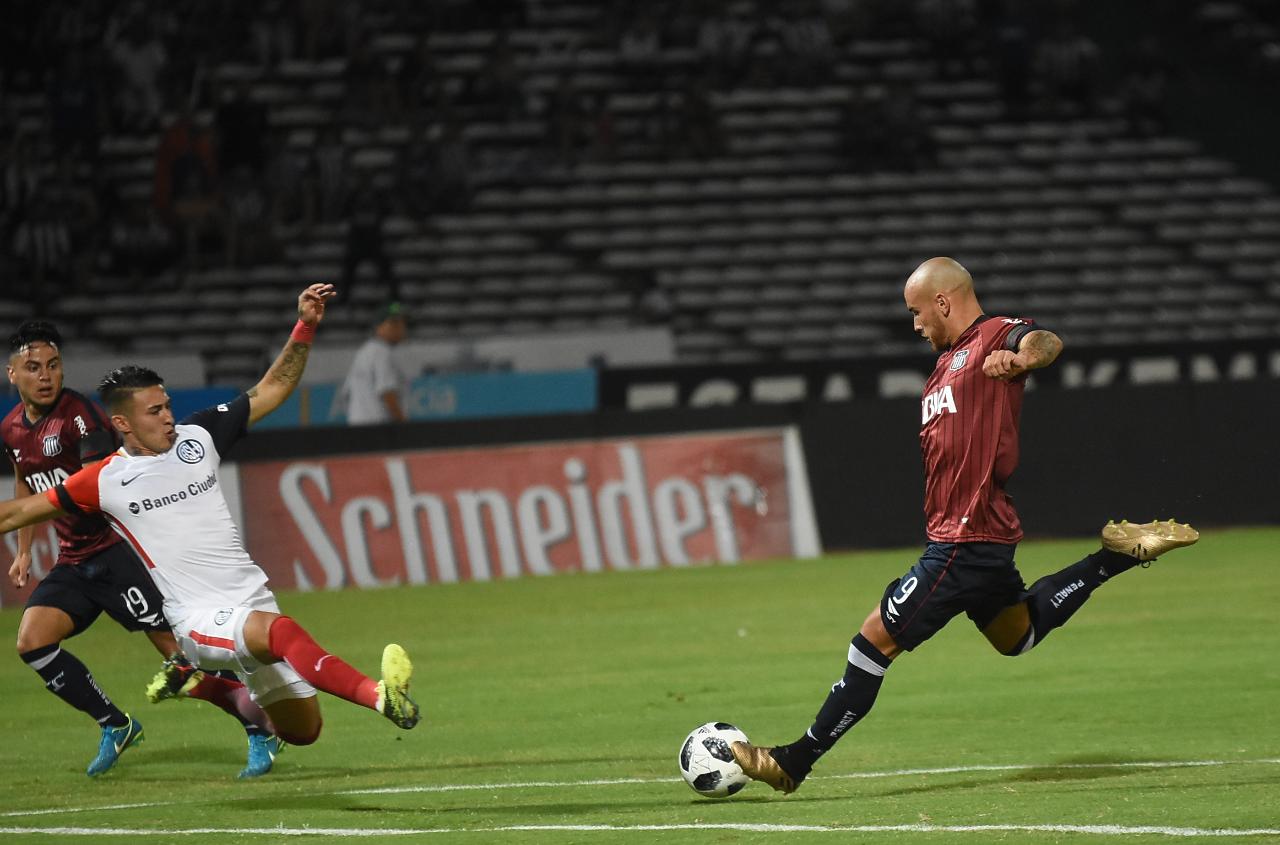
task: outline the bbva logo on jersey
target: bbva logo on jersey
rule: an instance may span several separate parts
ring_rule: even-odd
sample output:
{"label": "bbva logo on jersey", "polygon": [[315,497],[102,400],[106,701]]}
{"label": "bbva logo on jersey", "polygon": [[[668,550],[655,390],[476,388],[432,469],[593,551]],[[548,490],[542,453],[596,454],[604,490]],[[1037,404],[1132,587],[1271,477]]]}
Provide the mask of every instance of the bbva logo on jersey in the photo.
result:
{"label": "bbva logo on jersey", "polygon": [[951,385],[947,385],[924,396],[922,400],[922,425],[928,424],[934,417],[942,413],[956,413],[957,409],[953,394]]}
{"label": "bbva logo on jersey", "polygon": [[39,493],[47,491],[67,480],[69,474],[62,467],[55,467],[48,471],[30,473],[24,479],[34,493]]}

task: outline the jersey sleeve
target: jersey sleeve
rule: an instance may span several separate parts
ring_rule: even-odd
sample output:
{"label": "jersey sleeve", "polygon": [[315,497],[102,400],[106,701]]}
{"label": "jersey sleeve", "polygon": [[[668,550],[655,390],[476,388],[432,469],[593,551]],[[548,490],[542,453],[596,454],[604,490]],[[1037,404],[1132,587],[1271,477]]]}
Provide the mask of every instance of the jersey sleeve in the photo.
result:
{"label": "jersey sleeve", "polygon": [[80,456],[82,465],[102,460],[117,449],[119,445],[118,436],[98,407],[91,401],[85,401],[87,432],[82,438],[80,444]]}
{"label": "jersey sleeve", "polygon": [[1002,349],[1016,352],[1023,337],[1030,332],[1040,330],[1047,330],[1030,318],[997,318],[999,325],[991,340],[990,350]]}
{"label": "jersey sleeve", "polygon": [[109,462],[103,461],[81,470],[69,477],[65,481],[46,491],[45,495],[50,502],[65,512],[75,514],[93,513],[100,511],[99,477],[101,470]]}
{"label": "jersey sleeve", "polygon": [[116,447],[115,440],[110,433],[103,430],[97,430],[91,432],[80,440],[80,458],[83,465],[101,460],[114,451]]}
{"label": "jersey sleeve", "polygon": [[225,456],[228,450],[247,433],[250,400],[247,394],[243,393],[230,402],[217,405],[194,413],[182,420],[180,424],[193,425],[203,428],[209,433],[220,456]]}
{"label": "jersey sleeve", "polygon": [[91,400],[76,392],[69,391],[73,403],[67,411],[68,421],[63,430],[79,437],[77,450],[82,465],[102,460],[114,451],[120,445],[116,434],[99,407]]}

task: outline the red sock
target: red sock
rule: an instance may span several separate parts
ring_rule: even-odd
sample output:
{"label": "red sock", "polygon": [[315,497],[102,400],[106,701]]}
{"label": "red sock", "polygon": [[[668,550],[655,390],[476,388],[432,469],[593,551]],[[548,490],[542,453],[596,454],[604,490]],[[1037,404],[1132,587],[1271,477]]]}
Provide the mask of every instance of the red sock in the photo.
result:
{"label": "red sock", "polygon": [[208,701],[233,716],[247,726],[256,726],[274,735],[275,728],[267,714],[252,699],[246,687],[242,683],[204,672],[204,676],[188,694],[190,697]]}
{"label": "red sock", "polygon": [[313,640],[307,632],[290,617],[280,616],[272,623],[268,633],[270,651],[277,657],[284,659],[309,683],[316,688],[371,709],[376,709],[376,681],[361,673],[339,658],[327,652]]}

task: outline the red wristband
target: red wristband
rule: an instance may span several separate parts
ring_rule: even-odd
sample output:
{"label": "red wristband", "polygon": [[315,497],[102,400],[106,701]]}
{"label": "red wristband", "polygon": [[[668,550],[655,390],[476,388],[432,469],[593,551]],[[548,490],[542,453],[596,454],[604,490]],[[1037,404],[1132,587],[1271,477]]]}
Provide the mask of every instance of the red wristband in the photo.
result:
{"label": "red wristband", "polygon": [[290,335],[290,340],[296,342],[308,344],[312,344],[315,334],[316,328],[315,324],[308,324],[299,319]]}

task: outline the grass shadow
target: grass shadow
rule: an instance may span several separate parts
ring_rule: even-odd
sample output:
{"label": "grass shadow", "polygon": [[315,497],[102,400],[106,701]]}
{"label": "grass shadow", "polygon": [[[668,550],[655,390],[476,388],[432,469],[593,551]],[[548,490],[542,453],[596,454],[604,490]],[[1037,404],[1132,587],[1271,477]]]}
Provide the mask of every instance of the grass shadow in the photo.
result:
{"label": "grass shadow", "polygon": [[961,790],[977,788],[995,783],[1024,784],[1100,780],[1154,771],[1187,768],[1185,764],[1172,761],[1166,764],[1149,764],[1148,760],[1116,756],[1087,755],[1079,757],[1065,758],[1050,764],[1007,771],[994,770],[989,772],[955,772],[967,776],[962,779],[953,779],[946,773],[916,775],[912,777],[942,778],[938,781],[875,792],[879,796],[887,797]]}
{"label": "grass shadow", "polygon": [[1091,780],[1116,777],[1146,772],[1188,768],[1187,764],[1179,762],[1154,763],[1148,759],[1094,754],[1065,758],[1048,765],[1024,769],[1006,774],[1003,779],[1008,782],[1053,782]]}

